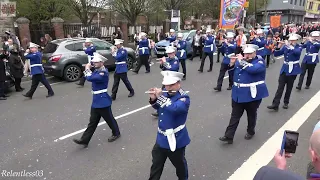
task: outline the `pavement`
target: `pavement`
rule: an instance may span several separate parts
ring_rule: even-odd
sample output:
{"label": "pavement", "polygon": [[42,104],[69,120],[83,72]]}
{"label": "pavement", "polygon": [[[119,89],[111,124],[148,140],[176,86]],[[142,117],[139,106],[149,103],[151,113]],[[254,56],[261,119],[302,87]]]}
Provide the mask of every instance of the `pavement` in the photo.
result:
{"label": "pavement", "polygon": [[[92,99],[90,85],[87,81],[84,88],[79,88],[73,83],[69,83],[53,78],[49,79],[56,94],[53,98],[46,99],[46,89],[41,86],[37,90],[32,100],[26,100],[20,93],[12,92],[7,101],[0,101],[0,161],[1,179],[15,179],[33,180],[37,179],[58,180],[137,180],[148,179],[151,163],[151,151],[154,144],[157,130],[157,120],[151,117],[152,110],[148,103],[148,96],[143,93],[151,87],[160,87],[162,78],[158,64],[154,61],[149,75],[144,73],[145,69],[142,67],[139,74],[135,75],[129,71],[129,78],[136,92],[135,96],[131,98],[126,97],[129,93],[122,82],[116,100],[112,105],[113,113],[117,120],[122,134],[120,139],[112,143],[107,143],[107,139],[112,133],[102,119],[91,141],[88,148],[84,149],[72,142],[72,138],[79,138],[88,123],[90,106]],[[221,93],[213,91],[219,72],[220,64],[215,62],[213,72],[205,72],[210,64],[207,59],[203,74],[197,72],[200,65],[200,59],[196,58],[192,61],[187,60],[187,80],[183,82],[183,88],[190,92],[191,104],[187,122],[188,131],[192,141],[185,152],[189,168],[189,180],[216,180],[237,179],[246,180],[252,179],[257,169],[265,164],[274,165],[271,159],[281,144],[283,130],[298,130],[300,135],[297,153],[289,161],[289,169],[305,177],[308,160],[308,140],[315,124],[319,121],[320,113],[319,105],[320,101],[320,82],[318,78],[320,74],[319,66],[316,69],[312,85],[309,90],[304,89],[300,91],[293,90],[289,109],[285,110],[281,108],[276,112],[269,111],[266,107],[271,104],[278,84],[277,80],[283,59],[279,59],[267,69],[267,84],[270,96],[262,101],[259,111],[255,137],[249,141],[244,139],[247,124],[245,113],[242,119],[232,145],[223,144],[217,139],[223,135],[230,118],[231,106],[231,91],[226,90],[228,84],[226,76]],[[38,172],[39,177],[5,177],[3,173],[8,171],[19,172],[24,170],[28,172]],[[167,161],[161,180],[171,180],[176,179],[175,170],[171,163]],[[109,93],[113,82],[113,72],[110,73]],[[26,81],[21,85],[28,89],[31,81]]]}

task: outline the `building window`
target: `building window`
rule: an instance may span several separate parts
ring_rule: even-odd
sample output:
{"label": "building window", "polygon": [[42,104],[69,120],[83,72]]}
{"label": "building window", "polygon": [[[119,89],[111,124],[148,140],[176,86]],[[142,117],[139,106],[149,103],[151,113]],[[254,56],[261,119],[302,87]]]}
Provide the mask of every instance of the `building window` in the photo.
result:
{"label": "building window", "polygon": [[302,0],[300,0],[299,6],[300,5],[301,7],[302,3]]}
{"label": "building window", "polygon": [[291,0],[290,3],[291,4],[293,4],[293,0]]}
{"label": "building window", "polygon": [[313,2],[309,2],[309,6],[308,9],[311,10],[313,9]]}
{"label": "building window", "polygon": [[305,0],[303,0],[303,6],[305,6]]}
{"label": "building window", "polygon": [[297,0],[295,0],[295,4],[293,5],[297,5]]}

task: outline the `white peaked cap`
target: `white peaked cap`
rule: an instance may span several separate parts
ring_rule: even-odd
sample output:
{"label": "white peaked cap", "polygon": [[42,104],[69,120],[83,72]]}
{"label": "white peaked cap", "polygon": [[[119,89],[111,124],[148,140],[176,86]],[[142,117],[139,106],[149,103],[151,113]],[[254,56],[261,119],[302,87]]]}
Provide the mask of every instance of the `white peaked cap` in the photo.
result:
{"label": "white peaked cap", "polygon": [[259,34],[263,34],[263,30],[261,29],[257,29],[256,33]]}
{"label": "white peaked cap", "polygon": [[93,55],[94,55],[92,60],[90,61],[93,62],[103,62],[109,60],[100,54],[96,52],[94,52]]}
{"label": "white peaked cap", "polygon": [[213,31],[209,28],[206,30],[206,33],[211,32]]}
{"label": "white peaked cap", "polygon": [[174,47],[172,46],[168,46],[166,47],[166,51],[167,55],[169,53],[174,53],[176,51]]}
{"label": "white peaked cap", "polygon": [[226,38],[234,38],[235,34],[236,33],[231,32],[227,32]]}
{"label": "white peaked cap", "polygon": [[177,37],[180,38],[184,37],[183,36],[183,34],[182,33],[178,33]]}
{"label": "white peaked cap", "polygon": [[289,40],[298,40],[302,37],[300,35],[296,34],[290,34],[288,35],[289,37],[288,41]]}
{"label": "white peaked cap", "polygon": [[175,32],[175,30],[174,29],[170,29],[171,30],[168,32],[172,33],[170,32]]}
{"label": "white peaked cap", "polygon": [[117,45],[122,44],[124,40],[120,39],[114,39],[115,41],[115,45]]}
{"label": "white peaked cap", "polygon": [[141,32],[140,35],[141,36],[145,36],[148,35],[144,32]]}
{"label": "white peaked cap", "polygon": [[30,42],[29,47],[30,48],[36,48],[40,47],[40,46],[34,43]]}
{"label": "white peaked cap", "polygon": [[163,80],[162,84],[165,85],[171,85],[176,83],[182,80],[182,79],[184,75],[183,73],[172,71],[162,71],[161,73],[163,76]]}
{"label": "white peaked cap", "polygon": [[92,43],[92,40],[88,38],[86,38],[85,42],[88,43]]}
{"label": "white peaked cap", "polygon": [[320,36],[320,31],[313,31],[309,34],[313,37],[317,37]]}
{"label": "white peaked cap", "polygon": [[259,46],[252,44],[247,44],[244,46],[244,50],[243,53],[245,54],[249,54],[255,52],[258,48],[259,50]]}

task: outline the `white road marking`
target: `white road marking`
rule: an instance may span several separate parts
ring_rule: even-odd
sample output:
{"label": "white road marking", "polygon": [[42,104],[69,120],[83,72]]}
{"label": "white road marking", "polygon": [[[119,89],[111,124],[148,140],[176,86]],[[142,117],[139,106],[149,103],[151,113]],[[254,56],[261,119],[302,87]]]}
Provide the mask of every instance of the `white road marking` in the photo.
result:
{"label": "white road marking", "polygon": [[274,59],[280,59],[285,57],[283,56],[279,56],[281,57],[277,57]]}
{"label": "white road marking", "polygon": [[277,149],[280,149],[281,143],[283,138],[283,134],[285,130],[289,130],[296,131],[302,126],[313,112],[319,106],[320,102],[320,91],[318,91],[306,104],[301,107],[299,111],[294,114],[279,130],[270,138],[252,155],[227,179],[230,180],[238,180],[241,176],[241,179],[253,179],[256,173],[261,167],[266,165],[272,160]]}
{"label": "white road marking", "polygon": [[[53,85],[61,84],[65,82],[63,81],[59,82],[49,84],[52,86]],[[42,85],[39,87],[42,88],[46,86]]]}
{"label": "white road marking", "polygon": [[[151,107],[151,105],[148,105],[144,106],[140,108],[134,110],[118,116],[114,118],[116,119],[116,120],[127,116],[137,112],[141,111],[150,107]],[[63,140],[73,136],[81,133],[85,131],[87,129],[85,128],[74,132],[61,137],[53,141],[55,142]],[[106,122],[105,121],[98,123],[98,126],[100,126],[104,124],[106,124]],[[226,76],[226,77],[223,78],[225,79],[229,77],[230,76]]]}

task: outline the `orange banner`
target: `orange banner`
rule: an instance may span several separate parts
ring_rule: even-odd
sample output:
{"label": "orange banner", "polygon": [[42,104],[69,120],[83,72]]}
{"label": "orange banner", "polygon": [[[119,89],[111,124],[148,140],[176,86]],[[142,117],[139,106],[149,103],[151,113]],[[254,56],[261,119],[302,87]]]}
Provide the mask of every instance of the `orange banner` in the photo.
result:
{"label": "orange banner", "polygon": [[280,15],[278,16],[270,16],[270,27],[275,28],[279,27],[281,24],[281,16]]}

